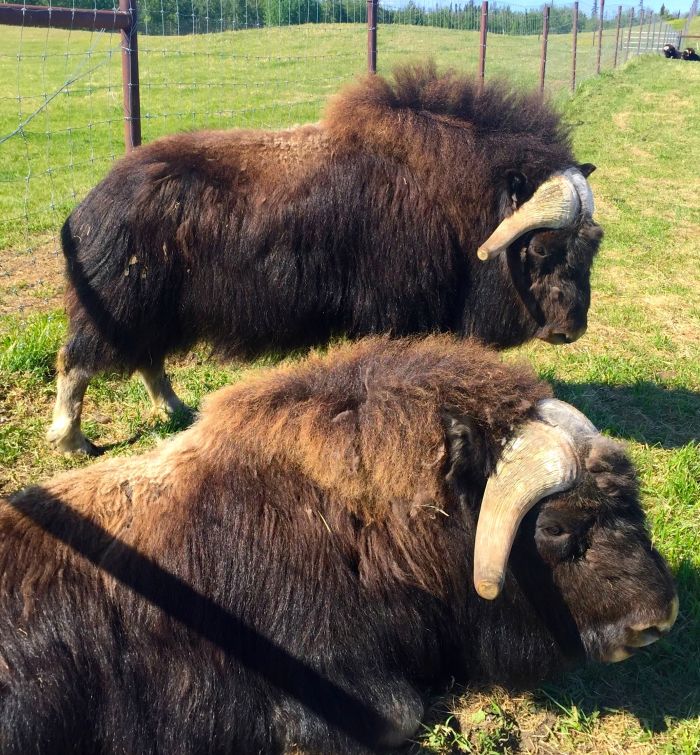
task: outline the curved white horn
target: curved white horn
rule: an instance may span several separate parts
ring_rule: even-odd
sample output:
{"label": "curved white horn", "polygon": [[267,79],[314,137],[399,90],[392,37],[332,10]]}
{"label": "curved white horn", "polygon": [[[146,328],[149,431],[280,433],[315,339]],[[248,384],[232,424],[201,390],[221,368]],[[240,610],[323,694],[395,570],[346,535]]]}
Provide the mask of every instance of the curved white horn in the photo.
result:
{"label": "curved white horn", "polygon": [[505,577],[509,555],[519,526],[524,516],[538,501],[547,496],[570,489],[575,484],[581,469],[579,446],[587,440],[599,434],[594,425],[578,410],[564,402],[553,399],[546,399],[537,403],[536,412],[538,418],[525,424],[506,446],[496,469],[487,482],[477,524],[474,557],[474,584],[479,595],[486,599],[494,599],[500,593]]}
{"label": "curved white horn", "polygon": [[587,180],[577,168],[571,168],[554,175],[539,186],[531,198],[509,217],[503,220],[490,236],[477,250],[477,256],[482,260],[491,259],[501,253],[517,238],[527,232],[540,228],[559,228],[573,224],[580,213],[584,212],[592,215],[594,211],[593,195]]}

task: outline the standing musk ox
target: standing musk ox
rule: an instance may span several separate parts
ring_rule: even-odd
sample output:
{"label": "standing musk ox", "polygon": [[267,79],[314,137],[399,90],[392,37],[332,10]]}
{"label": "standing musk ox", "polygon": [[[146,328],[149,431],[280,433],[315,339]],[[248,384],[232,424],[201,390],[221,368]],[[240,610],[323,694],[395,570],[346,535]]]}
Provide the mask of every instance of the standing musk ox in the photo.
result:
{"label": "standing musk ox", "polygon": [[477,81],[438,74],[432,66],[398,69],[393,85],[376,75],[346,89],[330,104],[321,123],[275,132],[240,130],[181,134],[157,140],[125,157],[68,218],[61,233],[68,278],[69,337],[59,356],[57,399],[48,439],[62,452],[95,452],[79,428],[83,397],[91,376],[101,370],[139,371],[156,409],[171,412],[181,406],[164,372],[164,357],[204,340],[225,356],[247,357],[268,349],[285,349],[324,342],[335,334],[387,333],[396,336],[434,331],[451,331],[505,348],[538,337],[556,343],[573,341],[585,331],[590,297],[589,272],[603,232],[592,220],[593,200],[586,178],[593,166],[575,164],[566,130],[557,114],[536,95],[520,95],[490,83],[481,91]]}
{"label": "standing musk ox", "polygon": [[619,446],[600,435],[582,413],[550,396],[550,389],[525,368],[507,365],[475,343],[442,335],[406,341],[375,337],[268,373],[210,396],[196,425],[143,456],[106,460],[19,493],[0,504],[0,751],[5,755],[33,753],[275,753],[296,746],[309,753],[373,752],[396,746],[415,733],[423,712],[423,692],[451,679],[508,682],[534,681],[583,660],[618,661],[667,633],[676,618],[677,600],[671,574],[647,535],[633,466]]}

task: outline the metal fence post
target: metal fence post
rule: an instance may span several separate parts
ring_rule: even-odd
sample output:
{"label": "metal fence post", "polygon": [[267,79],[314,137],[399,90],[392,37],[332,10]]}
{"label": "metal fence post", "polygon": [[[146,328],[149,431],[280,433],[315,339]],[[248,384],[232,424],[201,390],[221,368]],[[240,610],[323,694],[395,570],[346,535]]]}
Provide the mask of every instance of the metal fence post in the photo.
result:
{"label": "metal fence post", "polygon": [[488,14],[488,0],[482,0],[481,10],[480,31],[479,73],[479,79],[482,86],[484,81],[485,75],[486,50],[487,40]]}
{"label": "metal fence post", "polygon": [[634,7],[630,11],[630,19],[627,37],[627,41],[625,51],[624,61],[626,62],[627,60],[630,47],[632,27],[634,18]]}
{"label": "metal fence post", "polygon": [[613,67],[616,68],[618,60],[618,52],[620,36],[621,18],[622,10],[622,6],[620,5],[617,12],[616,36],[616,40],[614,58],[614,63]]}
{"label": "metal fence post", "polygon": [[652,40],[651,49],[654,50],[656,49],[656,29],[657,21],[656,17],[653,17],[652,36]]}
{"label": "metal fence post", "polygon": [[367,13],[368,35],[368,69],[369,73],[376,73],[377,51],[377,14],[378,0],[367,0]]}
{"label": "metal fence post", "polygon": [[651,31],[652,26],[652,22],[654,15],[654,11],[652,10],[650,11],[649,20],[645,42],[645,50],[649,50],[649,38]]}
{"label": "metal fence post", "polygon": [[140,104],[139,83],[138,52],[137,27],[137,13],[136,0],[119,0],[119,11],[130,13],[131,19],[129,27],[121,31],[123,100],[125,149],[127,153],[141,144]]}
{"label": "metal fence post", "polygon": [[571,84],[571,91],[574,92],[576,85],[576,73],[577,51],[578,18],[579,4],[577,0],[573,5],[573,25],[572,32],[573,36],[572,43],[572,61]]}
{"label": "metal fence post", "polygon": [[600,5],[600,10],[598,30],[598,44],[596,64],[596,74],[600,74],[601,62],[601,56],[602,40],[603,28],[604,10],[605,0],[601,0]]}
{"label": "metal fence post", "polygon": [[638,40],[637,49],[637,56],[641,55],[641,38],[644,21],[645,11],[642,9],[640,13],[640,24]]}
{"label": "metal fence post", "polygon": [[546,69],[548,35],[549,29],[550,7],[549,5],[545,5],[543,9],[543,31],[541,48],[540,71],[540,94],[544,93]]}

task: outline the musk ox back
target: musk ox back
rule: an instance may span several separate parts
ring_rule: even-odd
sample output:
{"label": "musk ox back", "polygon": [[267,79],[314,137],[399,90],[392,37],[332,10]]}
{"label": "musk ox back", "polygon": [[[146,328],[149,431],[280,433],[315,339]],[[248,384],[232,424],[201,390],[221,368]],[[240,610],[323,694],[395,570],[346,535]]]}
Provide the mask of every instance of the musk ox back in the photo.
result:
{"label": "musk ox back", "polygon": [[165,356],[202,340],[222,354],[238,357],[324,342],[333,335],[406,334],[451,330],[504,348],[537,337],[556,343],[572,341],[585,331],[590,297],[589,273],[602,233],[592,219],[592,196],[585,178],[594,166],[577,165],[561,118],[538,95],[516,94],[501,85],[436,73],[432,66],[398,69],[393,84],[374,75],[348,88],[331,102],[321,123],[277,132],[241,130],[189,133],[163,138],[126,156],[68,218],[61,233],[68,280],[69,338],[60,355],[58,394],[49,440],[63,451],[95,451],[79,430],[82,399],[91,374],[103,370],[139,371],[157,410],[174,411],[180,405],[163,370]]}
{"label": "musk ox back", "polygon": [[583,659],[620,660],[668,631],[678,610],[672,578],[646,532],[633,468],[621,448],[603,437],[574,408],[550,398],[550,389],[524,368],[505,364],[475,343],[434,336],[418,342],[373,338],[266,374],[211,396],[195,426],[143,456],[107,460],[66,474],[0,502],[0,749],[5,755],[64,752],[108,753],[281,752],[295,746],[309,752],[363,752],[387,749],[414,735],[423,713],[424,692],[451,679],[529,683]]}

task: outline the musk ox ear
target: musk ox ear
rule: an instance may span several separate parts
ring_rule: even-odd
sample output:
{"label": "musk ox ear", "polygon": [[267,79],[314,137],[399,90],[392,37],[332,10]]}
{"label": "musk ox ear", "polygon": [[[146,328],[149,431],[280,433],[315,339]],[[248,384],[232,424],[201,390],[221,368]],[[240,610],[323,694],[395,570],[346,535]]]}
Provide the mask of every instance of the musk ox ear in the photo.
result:
{"label": "musk ox ear", "polygon": [[511,209],[515,210],[526,201],[528,192],[527,187],[528,182],[526,177],[521,171],[515,170],[507,170],[506,175]]}
{"label": "musk ox ear", "polygon": [[593,477],[598,488],[606,494],[617,497],[627,494],[636,495],[638,488],[638,482],[635,469],[623,446],[611,439],[600,436],[595,440],[585,461],[586,469]]}
{"label": "musk ox ear", "polygon": [[596,166],[590,163],[586,163],[578,166],[581,173],[587,178],[596,170]]}
{"label": "musk ox ear", "polygon": [[450,482],[462,481],[466,483],[483,481],[485,476],[486,452],[487,448],[483,433],[475,419],[449,408],[442,411],[442,419],[445,430],[447,453],[447,466],[446,479]]}

